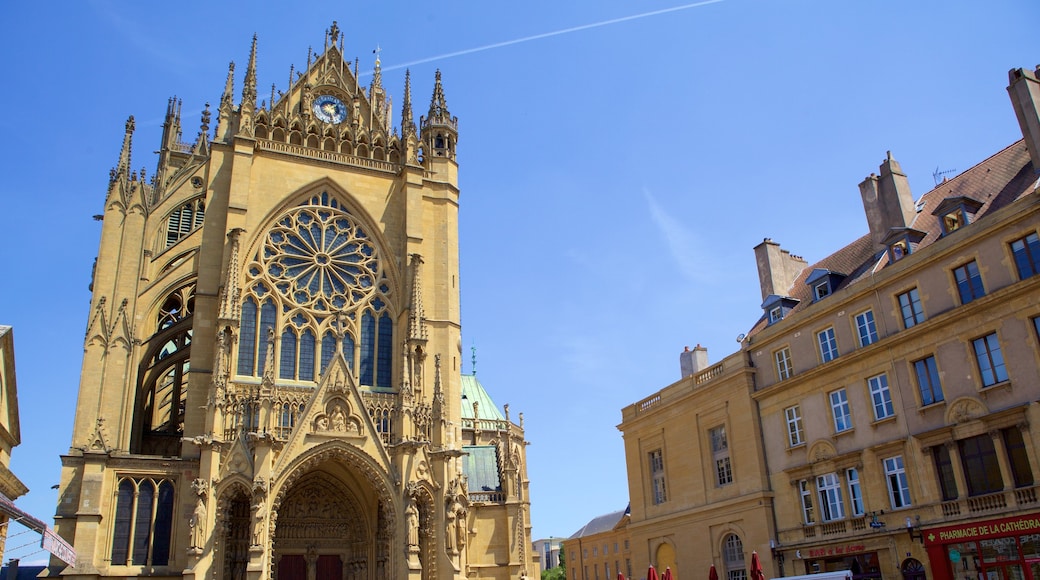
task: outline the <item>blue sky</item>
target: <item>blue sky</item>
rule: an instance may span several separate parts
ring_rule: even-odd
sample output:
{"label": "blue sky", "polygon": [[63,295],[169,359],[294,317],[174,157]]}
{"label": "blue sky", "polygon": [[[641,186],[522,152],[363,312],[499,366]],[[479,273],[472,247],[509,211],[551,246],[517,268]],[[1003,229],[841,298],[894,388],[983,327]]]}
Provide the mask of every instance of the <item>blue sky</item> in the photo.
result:
{"label": "blue sky", "polygon": [[[915,198],[932,188],[934,170],[963,171],[1021,137],[1005,90],[1008,70],[1040,63],[1040,4],[1033,0],[941,1],[718,0],[693,4],[672,0],[501,3],[446,0],[435,3],[327,3],[300,8],[268,2],[147,4],[127,1],[3,4],[0,18],[9,24],[0,42],[8,89],[0,94],[0,156],[7,171],[0,185],[0,264],[6,274],[0,288],[0,324],[14,325],[23,444],[13,452],[12,469],[32,490],[17,505],[49,522],[54,511],[61,453],[68,451],[89,298],[87,286],[101,228],[90,217],[101,212],[109,170],[116,162],[125,120],[135,114],[134,166],[152,172],[167,98],[183,98],[184,140],[193,140],[203,104],[218,103],[230,59],[239,64],[236,95],[253,33],[259,34],[259,98],[286,87],[290,65],[305,66],[309,44],[320,51],[325,29],[336,19],[345,34],[345,50],[370,71],[376,46],[381,47],[385,81],[399,120],[405,64],[411,67],[416,116],[425,113],[436,69],[441,68],[449,107],[460,123],[461,247],[464,346],[477,348],[478,375],[497,402],[525,415],[534,537],[568,536],[595,515],[623,508],[628,499],[619,410],[679,379],[678,355],[686,345],[703,344],[713,363],[738,348],[734,338],[755,323],[761,303],[752,248],[766,236],[812,263],[867,231],[856,184],[876,169],[889,149],[909,176]],[[10,540],[8,556],[41,557],[29,542],[29,534]]]}

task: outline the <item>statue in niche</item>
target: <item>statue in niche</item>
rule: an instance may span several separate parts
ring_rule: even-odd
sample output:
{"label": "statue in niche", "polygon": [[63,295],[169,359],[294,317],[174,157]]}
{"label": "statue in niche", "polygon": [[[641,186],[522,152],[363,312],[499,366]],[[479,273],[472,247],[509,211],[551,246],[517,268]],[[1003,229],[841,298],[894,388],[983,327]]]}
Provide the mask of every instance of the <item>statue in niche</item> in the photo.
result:
{"label": "statue in niche", "polygon": [[255,511],[255,518],[251,546],[260,546],[264,536],[264,531],[266,523],[266,507],[263,498],[258,498],[256,503],[252,506]]}
{"label": "statue in niche", "polygon": [[408,532],[408,544],[411,546],[419,546],[419,516],[414,500],[410,501],[406,511],[407,526]]}
{"label": "statue in niche", "polygon": [[446,547],[449,553],[456,553],[456,517],[455,512],[451,509],[449,509],[446,515],[446,528],[445,539]]}
{"label": "statue in niche", "polygon": [[316,426],[317,430],[322,431],[327,431],[329,428],[329,420],[327,416],[323,415],[318,417],[316,421]]}
{"label": "statue in niche", "polygon": [[461,551],[466,546],[467,531],[466,527],[467,513],[457,502],[453,507],[453,511],[455,511],[455,506],[458,506],[457,513],[455,534],[456,532],[456,542],[459,550]]}
{"label": "statue in niche", "polygon": [[206,543],[206,500],[205,496],[200,495],[196,502],[196,507],[191,514],[191,518],[188,522],[188,527],[191,531],[191,549],[197,552],[201,552],[203,547]]}
{"label": "statue in niche", "polygon": [[338,432],[344,432],[347,430],[346,425],[346,417],[341,405],[336,405],[331,414],[331,429]]}

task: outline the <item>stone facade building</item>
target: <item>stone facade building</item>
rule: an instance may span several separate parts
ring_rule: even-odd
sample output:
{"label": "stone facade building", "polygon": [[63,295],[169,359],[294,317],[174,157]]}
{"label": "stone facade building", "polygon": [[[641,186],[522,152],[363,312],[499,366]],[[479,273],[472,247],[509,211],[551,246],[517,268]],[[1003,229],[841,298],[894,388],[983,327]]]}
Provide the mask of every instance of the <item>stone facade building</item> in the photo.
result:
{"label": "stone facade building", "polygon": [[1040,225],[1040,84],[1035,70],[1011,70],[1009,92],[1024,138],[914,200],[907,179],[891,153],[859,186],[870,232],[812,265],[768,239],[755,248],[764,314],[742,340],[742,350],[711,367],[697,355],[684,361],[684,379],[622,411],[632,510],[633,560],[662,566],[661,546],[672,543],[678,577],[701,577],[713,563],[726,580],[745,580],[751,551],[757,550],[772,577],[851,569],[854,579],[1040,580]]}
{"label": "stone facade building", "polygon": [[[457,118],[450,114],[438,70],[427,114],[415,122],[407,72],[399,126],[395,126],[378,59],[369,87],[359,86],[357,64],[345,60],[340,30],[332,23],[319,54],[309,53],[306,68],[289,72],[290,85],[258,103],[256,37],[235,103],[235,66],[231,65],[220,102],[212,113],[207,104],[196,139],[183,143],[179,101],[169,101],[154,175],[131,169],[132,116],[104,200],[102,235],[95,269],[72,445],[63,462],[55,529],[76,548],[77,562],[60,573],[71,578],[153,576],[222,580],[487,579],[520,578],[532,573],[524,430],[487,401],[479,410],[462,399],[480,385],[461,375],[458,213]],[[501,486],[484,490],[493,471]]]}
{"label": "stone facade building", "polygon": [[624,437],[632,515],[627,530],[635,547],[633,565],[641,574],[652,565],[660,572],[670,567],[675,578],[698,577],[697,570],[705,575],[713,562],[721,573],[747,569],[751,550],[767,548],[773,527],[772,506],[756,408],[749,394],[753,387],[753,374],[742,352],[734,353],[719,363],[709,367],[706,349],[698,346],[681,354],[682,379],[641,401],[622,409],[621,429]]}
{"label": "stone facade building", "polygon": [[[20,422],[19,418],[13,330],[10,326],[0,325],[0,495],[4,504],[25,495],[29,490],[9,468],[12,450],[21,443]],[[0,561],[3,561],[6,539],[8,535],[10,516],[0,507]]]}
{"label": "stone facade building", "polygon": [[629,533],[630,509],[621,510],[598,516],[587,522],[584,526],[562,542],[565,559],[565,568],[570,580],[610,580],[618,578],[619,572],[627,578],[633,577],[633,565],[631,543]]}

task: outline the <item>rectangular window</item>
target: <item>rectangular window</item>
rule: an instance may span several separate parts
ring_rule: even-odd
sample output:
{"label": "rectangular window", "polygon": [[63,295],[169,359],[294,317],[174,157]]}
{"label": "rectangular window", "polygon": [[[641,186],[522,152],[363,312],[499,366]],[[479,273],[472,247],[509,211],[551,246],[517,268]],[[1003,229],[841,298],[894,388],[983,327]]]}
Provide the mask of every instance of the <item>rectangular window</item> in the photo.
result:
{"label": "rectangular window", "polygon": [[787,426],[789,445],[792,447],[800,445],[804,442],[802,419],[799,406],[796,405],[785,409],[785,415]]}
{"label": "rectangular window", "polygon": [[810,525],[815,523],[814,511],[812,497],[812,492],[808,480],[799,480],[799,486],[804,523]]}
{"label": "rectangular window", "polygon": [[936,362],[934,356],[929,356],[913,363],[917,382],[922,404],[924,406],[930,405],[944,400],[944,397],[938,372]]}
{"label": "rectangular window", "polygon": [[894,408],[889,388],[886,374],[882,374],[868,379],[868,383],[873,406],[875,420],[885,419],[894,415]]}
{"label": "rectangular window", "polygon": [[830,290],[830,281],[825,281],[816,285],[814,288],[815,299],[819,300],[827,296],[831,293]]}
{"label": "rectangular window", "polygon": [[793,373],[791,361],[791,357],[789,348],[784,348],[775,352],[774,355],[778,379],[782,381],[791,377]]}
{"label": "rectangular window", "polygon": [[986,387],[1009,380],[997,335],[992,333],[973,341],[974,350],[983,385]]}
{"label": "rectangular window", "polygon": [[820,350],[822,362],[828,362],[838,357],[838,350],[833,326],[823,331],[817,333],[818,342]]}
{"label": "rectangular window", "polygon": [[868,310],[860,314],[856,315],[855,319],[860,347],[864,347],[877,341],[878,337],[874,316],[872,310]]}
{"label": "rectangular window", "polygon": [[782,307],[773,307],[769,312],[770,324],[777,322],[783,318]]}
{"label": "rectangular window", "polygon": [[665,485],[665,480],[662,450],[659,449],[649,452],[649,461],[651,476],[651,482],[653,503],[656,505],[664,503],[667,499]]}
{"label": "rectangular window", "polygon": [[865,513],[862,496],[862,492],[859,478],[858,469],[854,468],[850,468],[846,470],[846,478],[848,486],[849,495],[851,506],[852,515],[857,516],[861,516]]}
{"label": "rectangular window", "polygon": [[970,496],[984,495],[1001,491],[1004,487],[999,464],[992,437],[989,433],[958,441],[964,471]]}
{"label": "rectangular window", "polygon": [[823,521],[832,521],[844,518],[844,509],[839,477],[834,473],[817,476],[817,489],[819,494],[821,506],[821,517]]}
{"label": "rectangular window", "polygon": [[727,456],[716,460],[717,485],[720,486],[726,485],[732,483],[733,479],[730,458]]}
{"label": "rectangular window", "polygon": [[1016,427],[1012,427],[1007,429],[1003,430],[1004,442],[1016,488],[1032,486],[1034,481],[1024,440],[1021,431]]}
{"label": "rectangular window", "polygon": [[847,394],[845,389],[840,389],[829,394],[834,423],[835,431],[840,433],[848,430],[852,428],[851,415],[849,404],[847,398]]}
{"label": "rectangular window", "polygon": [[1020,279],[1025,279],[1034,275],[1040,272],[1040,239],[1035,232],[1026,236],[1011,243],[1011,249],[1018,273]]}
{"label": "rectangular window", "polygon": [[910,328],[924,321],[923,309],[919,297],[918,290],[915,288],[907,292],[898,295],[898,299],[904,324],[904,328]]}
{"label": "rectangular window", "polygon": [[728,445],[725,428],[723,425],[709,430],[709,434],[713,453],[722,452],[728,450]]}
{"label": "rectangular window", "polygon": [[954,274],[962,304],[966,304],[985,295],[985,291],[977,264],[974,260],[954,269]]}
{"label": "rectangular window", "polygon": [[934,458],[943,501],[949,501],[956,500],[958,496],[955,474],[950,456],[950,451],[947,445],[939,445],[932,448]]}
{"label": "rectangular window", "polygon": [[908,483],[904,467],[903,459],[900,455],[895,457],[887,458],[883,461],[890,499],[890,504],[893,509],[899,509],[910,505],[910,497]]}
{"label": "rectangular window", "polygon": [[709,430],[709,438],[711,442],[713,457],[715,462],[716,478],[716,485],[720,486],[732,483],[733,479],[725,425],[713,428]]}

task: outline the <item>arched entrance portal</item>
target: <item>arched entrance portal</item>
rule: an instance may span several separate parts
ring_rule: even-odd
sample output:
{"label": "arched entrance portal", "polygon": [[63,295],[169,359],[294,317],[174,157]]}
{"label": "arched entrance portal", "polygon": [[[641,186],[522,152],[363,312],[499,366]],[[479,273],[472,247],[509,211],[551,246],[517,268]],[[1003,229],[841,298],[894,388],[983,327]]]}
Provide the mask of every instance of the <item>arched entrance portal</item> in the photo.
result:
{"label": "arched entrance portal", "polygon": [[277,519],[273,532],[273,562],[277,580],[368,580],[380,577],[378,571],[383,566],[377,560],[382,551],[377,547],[388,539],[378,534],[381,515],[377,498],[371,489],[347,472],[342,465],[326,464],[324,469],[316,469],[300,477],[286,492],[277,512]]}

